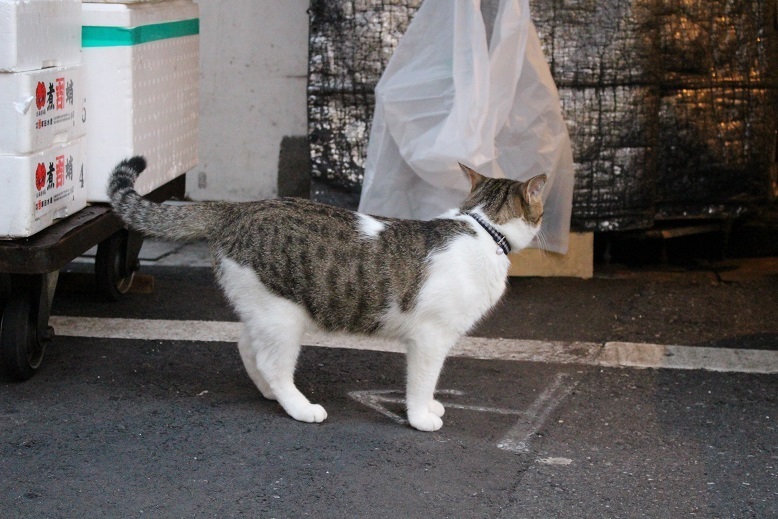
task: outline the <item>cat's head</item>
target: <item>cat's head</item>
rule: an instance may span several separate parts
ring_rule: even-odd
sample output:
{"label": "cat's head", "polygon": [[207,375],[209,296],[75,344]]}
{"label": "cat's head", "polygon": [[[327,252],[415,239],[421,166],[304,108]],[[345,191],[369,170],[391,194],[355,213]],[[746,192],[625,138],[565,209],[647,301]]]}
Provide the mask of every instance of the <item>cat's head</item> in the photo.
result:
{"label": "cat's head", "polygon": [[542,194],[547,181],[547,175],[538,175],[524,182],[501,178],[499,179],[486,177],[466,166],[459,164],[471,183],[471,191],[461,207],[461,211],[481,211],[507,238],[512,248],[517,250],[527,246],[539,231],[543,215],[543,205]]}

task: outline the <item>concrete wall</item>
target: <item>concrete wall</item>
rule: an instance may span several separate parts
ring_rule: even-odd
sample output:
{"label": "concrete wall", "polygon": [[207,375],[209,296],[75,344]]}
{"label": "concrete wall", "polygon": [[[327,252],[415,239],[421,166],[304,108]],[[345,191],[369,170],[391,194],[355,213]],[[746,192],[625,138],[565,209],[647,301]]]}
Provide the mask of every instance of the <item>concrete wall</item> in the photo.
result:
{"label": "concrete wall", "polygon": [[307,83],[308,15],[309,0],[197,0],[200,8],[201,70],[199,165],[187,175],[187,196],[194,200],[226,200],[243,201],[271,197],[277,195],[279,153],[283,137],[300,137],[307,135],[306,87]]}

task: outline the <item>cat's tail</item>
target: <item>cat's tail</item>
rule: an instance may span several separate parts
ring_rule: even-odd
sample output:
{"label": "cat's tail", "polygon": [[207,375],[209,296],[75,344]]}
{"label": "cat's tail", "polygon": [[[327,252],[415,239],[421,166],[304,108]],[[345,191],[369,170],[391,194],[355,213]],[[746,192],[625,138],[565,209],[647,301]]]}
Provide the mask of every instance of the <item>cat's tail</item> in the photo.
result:
{"label": "cat's tail", "polygon": [[113,171],[110,178],[107,192],[114,210],[129,227],[146,235],[177,241],[185,241],[208,238],[216,226],[218,208],[216,204],[205,203],[179,206],[158,204],[145,199],[134,189],[135,180],[146,167],[146,159],[141,156],[135,156],[118,164]]}

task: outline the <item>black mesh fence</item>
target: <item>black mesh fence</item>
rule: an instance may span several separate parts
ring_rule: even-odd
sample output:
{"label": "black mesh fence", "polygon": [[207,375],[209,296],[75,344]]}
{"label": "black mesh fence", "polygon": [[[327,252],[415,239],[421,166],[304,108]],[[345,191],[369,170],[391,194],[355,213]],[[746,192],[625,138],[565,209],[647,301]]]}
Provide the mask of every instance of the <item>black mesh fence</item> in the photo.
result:
{"label": "black mesh fence", "polygon": [[[572,139],[576,173],[572,223],[575,229],[608,230],[636,229],[650,227],[657,218],[721,216],[753,207],[768,200],[775,171],[778,118],[778,54],[776,1],[766,0],[531,0],[533,18],[560,93],[563,110]],[[315,198],[354,207],[358,201],[374,101],[373,90],[385,66],[422,0],[311,0],[310,65],[308,109]],[[482,0],[484,13],[494,12],[495,0]]]}
{"label": "black mesh fence", "polygon": [[314,198],[355,208],[360,192],[374,103],[374,88],[408,24],[421,4],[421,0],[312,0],[310,10],[310,30],[308,112]]}

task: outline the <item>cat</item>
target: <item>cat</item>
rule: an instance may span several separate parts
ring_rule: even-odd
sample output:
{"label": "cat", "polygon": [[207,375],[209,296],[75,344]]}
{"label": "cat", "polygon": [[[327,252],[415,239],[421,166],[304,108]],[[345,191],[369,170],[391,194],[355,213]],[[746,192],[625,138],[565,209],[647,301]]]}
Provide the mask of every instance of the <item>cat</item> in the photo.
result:
{"label": "cat", "polygon": [[542,193],[548,177],[539,174],[525,182],[485,177],[460,163],[472,189],[460,207],[430,221],[421,221],[374,217],[302,199],[284,198],[242,203],[211,202],[177,206],[152,203],[134,191],[134,181],[147,165],[139,155],[119,163],[112,173],[107,190],[114,210],[129,227],[147,235],[170,240],[206,239],[210,245],[217,280],[243,324],[238,349],[249,376],[265,398],[276,400],[293,419],[305,422],[321,422],[328,416],[323,406],[311,403],[294,385],[294,373],[303,333],[310,329],[380,336],[402,340],[407,348],[406,412],[410,426],[423,431],[436,431],[442,426],[443,406],[433,395],[447,353],[499,300],[506,288],[509,265],[508,252],[526,247],[539,231],[543,214]]}

